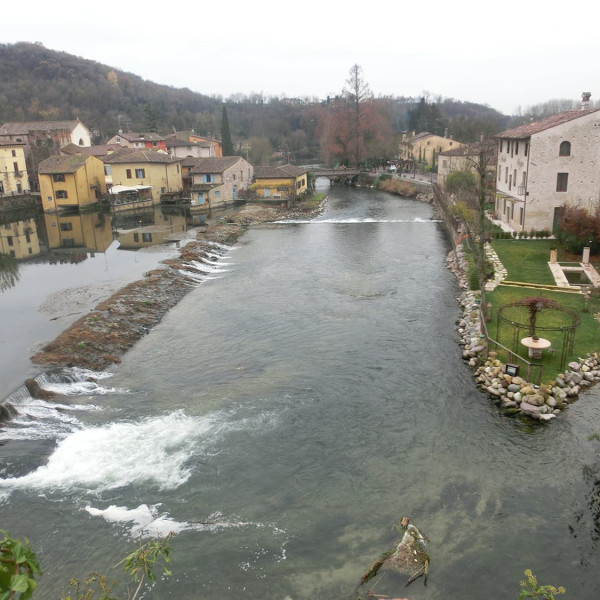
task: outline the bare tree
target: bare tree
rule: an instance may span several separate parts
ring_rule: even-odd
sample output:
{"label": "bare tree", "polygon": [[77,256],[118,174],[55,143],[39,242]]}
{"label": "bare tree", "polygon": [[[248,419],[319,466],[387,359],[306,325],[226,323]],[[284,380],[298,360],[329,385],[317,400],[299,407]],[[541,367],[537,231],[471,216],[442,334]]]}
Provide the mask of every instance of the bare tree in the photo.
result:
{"label": "bare tree", "polygon": [[362,69],[357,63],[350,70],[349,77],[346,81],[346,86],[343,91],[343,95],[347,102],[351,105],[352,111],[351,129],[353,140],[353,156],[355,164],[358,168],[361,158],[361,143],[364,114],[364,105],[374,97],[369,86],[362,76]]}

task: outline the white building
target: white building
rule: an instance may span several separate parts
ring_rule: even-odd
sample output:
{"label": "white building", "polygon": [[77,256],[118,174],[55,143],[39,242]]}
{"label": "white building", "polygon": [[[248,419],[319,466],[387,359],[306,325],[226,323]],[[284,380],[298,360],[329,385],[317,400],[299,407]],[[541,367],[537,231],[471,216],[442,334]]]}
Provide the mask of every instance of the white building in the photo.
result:
{"label": "white building", "polygon": [[590,93],[584,93],[581,109],[558,113],[542,120],[505,131],[497,135],[496,212],[499,218],[517,231],[544,230],[552,231],[560,218],[561,206],[577,206],[592,211],[600,206],[600,109],[589,109]]}

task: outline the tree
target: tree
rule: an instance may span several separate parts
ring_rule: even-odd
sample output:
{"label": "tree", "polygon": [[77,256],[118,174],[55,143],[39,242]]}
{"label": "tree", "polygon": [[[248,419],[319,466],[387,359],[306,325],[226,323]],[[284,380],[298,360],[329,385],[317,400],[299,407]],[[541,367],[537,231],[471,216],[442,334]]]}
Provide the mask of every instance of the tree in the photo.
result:
{"label": "tree", "polygon": [[159,131],[159,121],[157,113],[152,104],[148,103],[144,106],[143,113],[143,127],[145,132],[155,132],[155,133]]}
{"label": "tree", "polygon": [[351,67],[349,77],[346,82],[346,86],[343,91],[343,95],[346,101],[350,106],[350,124],[349,131],[352,138],[352,150],[354,163],[357,168],[360,165],[362,156],[362,148],[364,141],[364,129],[366,114],[365,104],[371,100],[373,96],[368,84],[364,79],[362,75],[362,69],[357,63]]}
{"label": "tree", "polygon": [[222,152],[223,156],[234,156],[233,144],[232,142],[229,124],[227,110],[225,105],[223,105],[222,110],[221,133],[222,148]]}
{"label": "tree", "polygon": [[428,131],[437,135],[443,135],[445,127],[447,122],[444,118],[437,104],[429,102],[426,97],[422,97],[416,107],[409,112],[409,129],[417,133]]}

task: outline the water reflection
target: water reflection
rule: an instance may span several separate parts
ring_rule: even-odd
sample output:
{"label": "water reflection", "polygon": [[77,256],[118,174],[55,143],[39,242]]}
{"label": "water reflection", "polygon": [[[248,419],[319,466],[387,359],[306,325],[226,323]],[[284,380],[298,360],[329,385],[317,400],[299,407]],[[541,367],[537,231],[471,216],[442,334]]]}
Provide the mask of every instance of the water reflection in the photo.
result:
{"label": "water reflection", "polygon": [[6,254],[0,253],[0,291],[2,292],[15,286],[19,279],[18,264],[15,258]]}

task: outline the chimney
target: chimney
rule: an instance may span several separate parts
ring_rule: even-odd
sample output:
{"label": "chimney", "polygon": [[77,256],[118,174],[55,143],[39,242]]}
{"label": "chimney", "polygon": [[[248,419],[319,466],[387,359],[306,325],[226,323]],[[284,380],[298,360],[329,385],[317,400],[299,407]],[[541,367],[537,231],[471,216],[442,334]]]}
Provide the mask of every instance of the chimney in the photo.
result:
{"label": "chimney", "polygon": [[591,93],[589,92],[584,92],[583,91],[582,96],[581,110],[588,110],[590,101]]}
{"label": "chimney", "polygon": [[448,131],[447,127],[444,131],[444,138],[447,138],[448,136]]}

